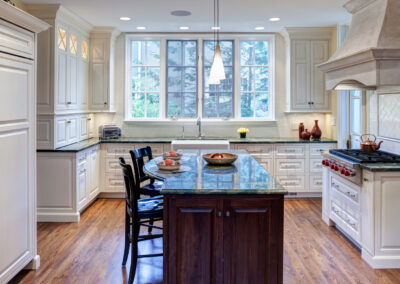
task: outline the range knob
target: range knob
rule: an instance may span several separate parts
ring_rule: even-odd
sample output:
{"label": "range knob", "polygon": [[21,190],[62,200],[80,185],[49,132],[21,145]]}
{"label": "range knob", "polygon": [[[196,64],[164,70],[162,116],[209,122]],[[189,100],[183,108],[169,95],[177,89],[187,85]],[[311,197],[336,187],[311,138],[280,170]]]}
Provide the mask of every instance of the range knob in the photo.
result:
{"label": "range knob", "polygon": [[322,165],[326,166],[324,165],[326,165],[326,160],[322,160]]}
{"label": "range knob", "polygon": [[350,176],[350,171],[349,170],[345,170],[345,174],[344,172],[345,176]]}
{"label": "range knob", "polygon": [[333,164],[331,164],[330,168],[333,170],[335,167],[335,165]]}
{"label": "range knob", "polygon": [[341,169],[341,174],[345,174],[346,169],[344,168]]}
{"label": "range knob", "polygon": [[339,166],[337,165],[335,165],[334,170],[337,171],[339,170]]}

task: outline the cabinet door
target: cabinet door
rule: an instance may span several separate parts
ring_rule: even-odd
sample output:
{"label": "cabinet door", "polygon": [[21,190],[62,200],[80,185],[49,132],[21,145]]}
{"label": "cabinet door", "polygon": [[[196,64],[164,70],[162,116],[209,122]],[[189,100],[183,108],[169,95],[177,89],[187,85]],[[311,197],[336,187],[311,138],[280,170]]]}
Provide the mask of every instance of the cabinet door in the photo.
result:
{"label": "cabinet door", "polygon": [[98,147],[94,147],[96,148],[90,150],[90,158],[89,156],[90,162],[90,179],[89,196],[89,200],[91,200],[96,197],[99,191],[100,168],[100,159],[98,151]]}
{"label": "cabinet door", "polygon": [[95,136],[95,130],[94,119],[94,115],[92,114],[90,114],[88,118],[88,124],[89,134],[89,138],[91,138]]}
{"label": "cabinet door", "polygon": [[293,40],[291,53],[292,57],[291,76],[292,83],[291,88],[291,106],[293,110],[310,110],[310,88],[311,90],[310,81],[310,40]]}
{"label": "cabinet door", "polygon": [[56,130],[55,139],[55,147],[58,148],[66,145],[67,143],[67,118],[63,118],[56,118],[55,123],[55,132]]}
{"label": "cabinet door", "polygon": [[278,196],[271,198],[238,198],[224,201],[224,272],[224,283],[250,283],[255,284],[278,283],[282,283],[283,264],[283,196]]}
{"label": "cabinet door", "polygon": [[78,81],[78,76],[77,57],[74,55],[69,55],[68,74],[68,90],[67,101],[68,109],[76,109],[78,106]]}
{"label": "cabinet door", "polygon": [[222,246],[221,241],[222,217],[217,217],[221,207],[221,201],[209,199],[194,199],[192,195],[191,198],[167,198],[168,202],[168,219],[166,227],[168,231],[168,239],[164,240],[169,251],[165,252],[164,262],[166,283],[194,283],[199,284],[222,283]]}
{"label": "cabinet door", "polygon": [[78,142],[78,118],[76,117],[69,117],[67,121],[67,144],[70,144]]}
{"label": "cabinet door", "polygon": [[[0,248],[0,283],[6,283],[36,255],[36,206],[35,202],[36,188],[36,173],[35,120],[35,93],[34,88],[35,84],[34,65],[33,61],[4,54],[0,54],[0,138]],[[1,35],[2,40],[7,39]]]}
{"label": "cabinet door", "polygon": [[88,197],[87,192],[89,181],[89,177],[87,163],[85,163],[78,168],[78,174],[77,172],[78,180],[77,186],[78,206],[78,210],[79,210],[86,205],[88,201]]}
{"label": "cabinet door", "polygon": [[89,87],[88,89],[89,81],[89,69],[88,62],[81,58],[78,61],[78,74],[77,79],[78,85],[77,89],[78,103],[78,107],[81,109],[87,109],[88,107],[88,103]]}
{"label": "cabinet door", "polygon": [[54,82],[55,86],[56,108],[58,110],[63,110],[67,108],[68,97],[67,92],[67,88],[68,82],[67,78],[68,74],[68,42],[68,38],[67,29],[62,26],[56,26],[57,47],[55,49],[55,55]]}
{"label": "cabinet door", "polygon": [[317,65],[327,61],[329,54],[329,40],[321,40],[317,41],[313,40],[315,41],[311,41],[311,95],[310,100],[312,103],[312,110],[329,110],[329,97],[325,88],[325,76],[323,72],[317,67]]}
{"label": "cabinet door", "polygon": [[89,117],[85,115],[80,117],[80,132],[79,130],[80,136],[80,140],[84,140],[88,138],[89,136],[89,120],[88,122]]}

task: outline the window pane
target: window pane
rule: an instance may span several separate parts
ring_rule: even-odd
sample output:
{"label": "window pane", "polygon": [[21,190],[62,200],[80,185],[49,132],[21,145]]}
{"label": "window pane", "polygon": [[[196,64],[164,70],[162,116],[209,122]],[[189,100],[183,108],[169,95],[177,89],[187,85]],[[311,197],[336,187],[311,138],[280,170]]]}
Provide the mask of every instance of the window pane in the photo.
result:
{"label": "window pane", "polygon": [[167,97],[168,103],[168,117],[180,117],[181,115],[181,94],[179,93],[168,93],[168,99]]}
{"label": "window pane", "polygon": [[147,78],[147,86],[146,90],[149,91],[159,91],[160,89],[160,68],[158,67],[151,67],[147,68],[147,75],[146,80]]}
{"label": "window pane", "polygon": [[255,67],[255,90],[258,91],[268,91],[268,68],[266,67]]}
{"label": "window pane", "polygon": [[203,90],[204,94],[203,103],[203,116],[212,118],[227,117],[233,117],[233,86],[234,82],[233,77],[233,41],[226,40],[220,41],[221,52],[223,60],[226,79],[221,81],[221,84],[217,85],[209,85],[208,83],[209,75],[216,45],[215,41],[203,41],[204,47],[203,54],[204,52],[203,83]]}
{"label": "window pane", "polygon": [[169,67],[167,73],[168,71],[167,88],[168,92],[174,92],[181,91],[181,68],[177,67]]}
{"label": "window pane", "polygon": [[241,95],[241,117],[254,117],[254,109],[253,94],[251,93],[245,93]]}
{"label": "window pane", "polygon": [[167,42],[167,73],[167,98],[167,117],[195,117],[197,114],[197,41],[181,41],[176,40]]}
{"label": "window pane", "polygon": [[138,65],[143,65],[145,64],[144,59],[145,41],[132,41],[132,64],[133,66]]}
{"label": "window pane", "polygon": [[181,41],[168,41],[168,48],[167,46],[168,54],[168,66],[180,66],[182,63],[182,45]]}
{"label": "window pane", "polygon": [[196,93],[184,93],[183,96],[183,117],[196,117],[197,111],[196,105],[197,107],[196,100]]}
{"label": "window pane", "polygon": [[241,117],[254,117],[269,118],[269,100],[268,93],[269,89],[268,54],[268,41],[240,41],[240,61],[241,65],[240,70],[241,76],[240,80],[241,104]]}
{"label": "window pane", "polygon": [[148,93],[147,96],[147,116],[145,117],[151,118],[155,118],[159,117],[159,113],[160,107],[159,105],[160,101],[160,97],[159,93]]}
{"label": "window pane", "polygon": [[132,93],[132,117],[135,118],[143,118],[145,113],[144,114],[145,108],[145,94],[143,93]]}
{"label": "window pane", "polygon": [[145,67],[133,67],[132,70],[132,91],[145,91]]}
{"label": "window pane", "polygon": [[268,94],[266,93],[257,93],[255,102],[256,114],[255,116],[258,117],[263,118],[268,117]]}
{"label": "window pane", "polygon": [[268,65],[268,42],[266,41],[256,41],[255,44],[255,65]]}
{"label": "window pane", "polygon": [[361,134],[361,99],[357,98],[353,98],[351,104],[352,109],[351,118],[351,127],[352,133],[359,134]]}
{"label": "window pane", "polygon": [[160,42],[158,41],[146,41],[147,45],[146,44],[147,54],[147,60],[146,65],[155,66],[159,66],[160,64]]}

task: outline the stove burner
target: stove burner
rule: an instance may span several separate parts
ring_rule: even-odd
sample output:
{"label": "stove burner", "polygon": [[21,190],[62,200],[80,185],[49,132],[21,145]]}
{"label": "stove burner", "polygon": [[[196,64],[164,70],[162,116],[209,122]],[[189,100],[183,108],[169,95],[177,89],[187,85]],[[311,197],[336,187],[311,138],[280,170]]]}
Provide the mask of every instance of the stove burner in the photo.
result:
{"label": "stove burner", "polygon": [[360,150],[348,150],[336,149],[332,149],[328,151],[334,155],[350,160],[357,163],[400,163],[400,156],[390,153],[382,151],[377,151],[369,153],[364,152]]}

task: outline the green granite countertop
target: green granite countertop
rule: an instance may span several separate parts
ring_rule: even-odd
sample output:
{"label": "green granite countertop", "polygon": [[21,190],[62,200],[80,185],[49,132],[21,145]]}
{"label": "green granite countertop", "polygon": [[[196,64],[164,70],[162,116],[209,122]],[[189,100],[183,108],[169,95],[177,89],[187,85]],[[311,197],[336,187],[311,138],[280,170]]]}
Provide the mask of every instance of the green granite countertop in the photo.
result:
{"label": "green granite countertop", "polygon": [[363,169],[365,169],[372,172],[381,172],[396,171],[400,171],[400,163],[361,163],[360,166]]}
{"label": "green granite countertop", "polygon": [[156,163],[162,159],[161,157],[152,160],[145,164],[144,168],[144,172],[151,176],[164,182],[163,188],[161,194],[287,194],[287,192],[256,160],[244,150],[223,150],[225,152],[238,154],[238,158],[231,166],[214,166],[208,165],[203,159],[201,155],[222,150],[183,150],[182,165],[187,171],[178,173],[171,173],[164,171],[159,171]]}
{"label": "green granite countertop", "polygon": [[78,152],[86,149],[98,144],[103,143],[170,143],[174,140],[227,140],[231,143],[264,143],[268,144],[283,143],[336,143],[338,141],[326,138],[322,138],[319,140],[303,140],[296,138],[247,138],[243,139],[239,138],[228,138],[206,137],[199,139],[195,137],[188,137],[184,138],[180,137],[167,137],[145,138],[122,137],[117,139],[105,139],[93,138],[82,141],[66,146],[55,149],[41,149],[36,152]]}

